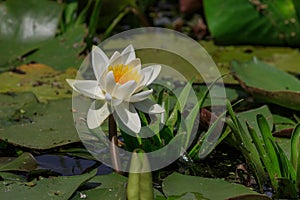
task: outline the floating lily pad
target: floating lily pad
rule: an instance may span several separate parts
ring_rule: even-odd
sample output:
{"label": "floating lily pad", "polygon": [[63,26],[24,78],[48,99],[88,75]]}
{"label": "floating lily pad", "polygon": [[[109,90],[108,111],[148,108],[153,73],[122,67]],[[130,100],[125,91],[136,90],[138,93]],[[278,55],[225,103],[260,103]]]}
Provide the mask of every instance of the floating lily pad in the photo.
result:
{"label": "floating lily pad", "polygon": [[118,174],[113,173],[111,174],[99,176],[96,176],[89,181],[89,183],[96,183],[101,184],[100,186],[94,189],[82,191],[83,192],[77,192],[76,196],[71,200],[77,200],[82,199],[82,195],[86,195],[90,200],[98,200],[100,196],[102,200],[112,200],[117,199],[122,200],[126,200],[126,186],[127,178]]}
{"label": "floating lily pad", "polygon": [[33,156],[29,153],[26,153],[26,152],[17,158],[9,157],[1,157],[0,160],[0,171],[23,171],[27,172],[33,170],[37,167],[37,164]]}
{"label": "floating lily pad", "polygon": [[295,77],[278,69],[255,59],[252,61],[244,63],[240,63],[235,61],[232,62],[232,68],[235,77],[240,83],[245,90],[255,97],[262,100],[266,102],[277,104],[291,109],[300,110],[300,81]]}
{"label": "floating lily pad", "polygon": [[270,130],[272,130],[273,122],[273,117],[268,107],[266,106],[262,106],[262,107],[246,111],[238,113],[237,116],[243,128],[246,132],[248,131],[247,127],[246,122],[257,132],[255,133],[260,133],[260,131],[256,118],[258,114],[263,115],[266,119],[268,123]]}
{"label": "floating lily pad", "polygon": [[79,68],[79,67],[83,60],[83,57],[79,56],[79,54],[85,47],[83,40],[86,33],[86,29],[84,25],[80,25],[82,26],[77,26],[69,30],[64,34],[58,37],[50,39],[43,43],[43,45],[34,53],[30,55],[26,58],[26,61],[33,61],[45,64],[52,67],[57,70],[63,70],[67,69],[71,67],[75,68]]}
{"label": "floating lily pad", "polygon": [[203,199],[220,200],[224,200],[224,199],[244,194],[259,194],[242,185],[232,184],[220,179],[212,179],[200,177],[192,176],[188,176],[177,173],[173,173],[164,180],[162,185],[164,193],[167,197],[172,196],[179,196],[189,192],[192,193],[198,193],[202,195]]}
{"label": "floating lily pad", "polygon": [[[276,67],[281,70],[295,74],[300,74],[300,70],[299,66],[300,60],[300,52],[296,49],[288,47],[277,47],[271,46],[273,47],[257,46],[244,45],[234,46],[220,46],[216,45],[211,41],[206,41],[203,40],[199,42],[207,51],[212,57],[215,63],[216,63],[221,74],[228,74],[230,71],[230,64],[232,60],[236,60],[242,62],[246,62],[253,58],[254,56],[263,61]],[[231,76],[227,76],[223,78],[225,83],[238,83]]]}
{"label": "floating lily pad", "polygon": [[11,124],[6,126],[1,127],[0,132],[0,139],[6,141],[11,144],[34,149],[47,149],[75,142],[79,142],[80,140],[75,129],[72,116],[71,105],[71,99],[65,99],[61,100],[50,101],[48,104],[40,103],[29,103],[22,107],[22,112],[17,111]]}
{"label": "floating lily pad", "polygon": [[35,200],[49,200],[49,199],[53,200],[57,199],[58,200],[64,200],[69,199],[79,186],[93,177],[96,173],[95,169],[94,171],[86,174],[75,176],[69,176],[46,178],[42,179],[38,181],[35,180],[31,182],[26,183],[22,182],[6,181],[0,181],[0,199],[13,199],[24,200],[28,199]]}
{"label": "floating lily pad", "polygon": [[18,110],[22,113],[21,108],[28,103],[33,102],[37,102],[36,96],[32,93],[28,92],[24,93],[20,93],[18,94],[12,93],[5,93],[7,94],[0,93],[0,100],[1,104],[0,115],[0,125],[5,123],[15,114],[16,110]]}
{"label": "floating lily pad", "polygon": [[297,17],[295,6],[291,0],[271,1],[257,1],[239,0],[241,1],[229,0],[225,1],[219,0],[205,0],[204,4],[206,17],[209,28],[217,43],[222,44],[247,44],[278,45],[292,45],[296,46],[300,44],[299,33],[300,35],[300,29],[299,20]]}
{"label": "floating lily pad", "polygon": [[1,34],[0,43],[0,66],[2,67],[6,66],[30,51],[31,51],[39,47],[41,42],[46,40],[55,36],[59,20],[61,16],[63,6],[53,1],[43,0],[30,0],[26,1],[18,0],[8,0],[6,1],[1,1],[0,6],[0,36]]}
{"label": "floating lily pad", "polygon": [[[25,92],[29,91],[34,93],[40,101],[45,101],[50,99],[54,99],[71,97],[72,93],[72,90],[64,79],[75,77],[77,72],[73,67],[69,69],[64,72],[59,72],[48,66],[41,64],[30,64],[28,65],[22,65],[17,68],[21,73],[4,72],[0,74],[0,78],[1,82],[0,92],[4,93],[21,92]],[[17,99],[22,105],[22,101],[26,101],[29,97],[17,97],[12,99]],[[3,101],[4,105],[8,102]],[[9,96],[5,97],[9,99]],[[1,117],[1,110],[0,115]]]}

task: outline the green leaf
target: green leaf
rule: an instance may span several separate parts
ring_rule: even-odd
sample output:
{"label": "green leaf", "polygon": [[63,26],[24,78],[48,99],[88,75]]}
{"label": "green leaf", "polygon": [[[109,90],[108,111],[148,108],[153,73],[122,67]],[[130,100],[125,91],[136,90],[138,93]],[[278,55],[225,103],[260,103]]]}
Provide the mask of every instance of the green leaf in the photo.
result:
{"label": "green leaf", "polygon": [[[17,94],[12,94],[10,93],[23,92],[33,92],[39,100],[44,102],[48,100],[54,99],[69,98],[72,96],[72,88],[66,83],[66,78],[72,78],[76,76],[77,70],[73,69],[74,68],[69,69],[64,72],[59,72],[48,66],[40,64],[31,64],[27,65],[23,65],[16,68],[25,74],[21,74],[9,72],[5,72],[0,74],[1,85],[0,90],[1,93],[8,93],[12,95],[5,95],[10,97],[16,100],[13,101],[22,101],[30,97],[22,97]],[[3,100],[2,104],[6,104],[4,100]],[[1,97],[0,101],[3,99]]]}
{"label": "green leaf", "polygon": [[281,45],[293,45],[295,46],[300,44],[300,39],[297,37],[300,33],[300,25],[293,2],[291,0],[271,1],[257,1],[239,0],[241,1],[229,0],[225,1],[219,0],[205,0],[204,3],[205,13],[209,28],[217,43],[222,44],[248,44]]}
{"label": "green leaf", "polygon": [[0,36],[1,34],[0,43],[0,67],[6,66],[22,56],[23,55],[35,49],[40,46],[41,42],[54,37],[56,33],[56,31],[63,7],[54,1],[42,0],[30,0],[26,1],[18,0],[9,0],[0,2]]}
{"label": "green leaf", "polygon": [[54,68],[58,70],[64,70],[71,67],[78,68],[83,61],[83,58],[78,55],[84,49],[85,45],[83,41],[84,37],[86,33],[86,29],[84,25],[80,25],[68,30],[66,33],[58,37],[48,40],[41,45],[37,52],[33,53],[26,58],[27,61],[33,61],[45,64]]}
{"label": "green leaf", "polygon": [[277,176],[280,177],[282,176],[281,172],[279,168],[279,163],[277,155],[275,150],[274,149],[272,143],[271,145],[271,141],[275,142],[275,140],[270,129],[268,122],[264,116],[260,114],[258,114],[257,117],[257,122],[259,127],[260,133],[263,139],[263,142],[265,150],[266,151],[269,158],[275,171],[276,174],[277,172]]}
{"label": "green leaf", "polygon": [[28,172],[37,168],[37,163],[33,156],[29,153],[26,153],[26,152],[17,158],[7,157],[1,157],[0,160],[0,171],[21,171]]}
{"label": "green leaf", "polygon": [[291,149],[290,147],[291,153],[291,161],[292,165],[296,172],[296,184],[299,191],[300,187],[300,123],[298,123],[294,129],[293,134],[292,132],[291,143]]}
{"label": "green leaf", "polygon": [[44,178],[38,181],[35,180],[31,182],[27,183],[20,182],[16,182],[0,181],[0,199],[13,199],[24,200],[28,199],[35,200],[47,200],[51,199],[64,200],[69,199],[79,186],[90,179],[96,174],[96,170],[89,173],[77,176],[65,176],[48,178]]}
{"label": "green leaf", "polygon": [[192,176],[188,176],[177,173],[173,173],[164,180],[162,184],[164,193],[167,197],[174,196],[179,196],[189,192],[190,193],[198,193],[203,196],[203,198],[207,199],[216,200],[223,200],[235,196],[245,194],[257,194],[257,193],[242,185],[232,184],[220,179],[212,179],[200,177]]}
{"label": "green leaf", "polygon": [[265,101],[266,102],[277,104],[291,109],[300,110],[300,81],[295,77],[278,69],[258,60],[254,59],[254,61],[246,62],[247,63],[232,62],[232,70],[234,71],[234,75],[238,80],[244,89],[252,95],[257,98]]}
{"label": "green leaf", "polygon": [[65,99],[61,100],[57,100],[51,101],[47,104],[34,102],[26,105],[22,107],[22,112],[17,111],[15,117],[16,121],[9,125],[1,127],[0,132],[0,139],[12,144],[28,148],[37,149],[48,149],[80,141],[77,133],[75,129],[71,109],[71,99]]}

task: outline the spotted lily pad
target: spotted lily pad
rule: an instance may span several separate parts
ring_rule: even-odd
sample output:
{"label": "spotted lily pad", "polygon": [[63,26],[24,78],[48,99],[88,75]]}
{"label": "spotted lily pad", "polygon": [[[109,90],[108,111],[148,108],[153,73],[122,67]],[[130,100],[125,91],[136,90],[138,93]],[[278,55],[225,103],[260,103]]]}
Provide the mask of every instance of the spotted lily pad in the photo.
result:
{"label": "spotted lily pad", "polygon": [[[40,64],[30,64],[17,67],[18,73],[8,72],[1,73],[0,76],[1,83],[0,92],[4,93],[21,92],[33,92],[37,97],[41,101],[45,101],[50,99],[54,99],[71,97],[72,91],[65,80],[67,78],[71,78],[76,76],[77,71],[73,68],[68,69],[64,72],[60,72],[46,65]],[[22,97],[20,104],[24,99],[28,98]],[[1,110],[0,115],[1,117]]]}
{"label": "spotted lily pad", "polygon": [[72,115],[71,104],[71,99],[64,99],[62,100],[55,100],[51,101],[47,104],[35,102],[28,103],[21,108],[16,110],[15,114],[11,117],[10,122],[6,125],[2,125],[0,131],[0,139],[6,141],[11,144],[34,149],[48,149],[67,144],[80,141],[74,126]]}
{"label": "spotted lily pad", "polygon": [[4,181],[0,181],[0,199],[13,199],[24,200],[28,199],[35,200],[64,200],[69,199],[79,186],[93,177],[96,173],[95,169],[94,171],[86,174],[75,176],[66,176],[47,178],[43,178],[39,181],[35,180],[31,182],[26,182]]}
{"label": "spotted lily pad", "polygon": [[276,68],[258,60],[254,59],[253,61],[242,63],[235,61],[232,62],[232,69],[234,73],[234,77],[238,80],[244,89],[253,96],[266,102],[277,104],[291,109],[300,110],[300,81],[295,77]]}

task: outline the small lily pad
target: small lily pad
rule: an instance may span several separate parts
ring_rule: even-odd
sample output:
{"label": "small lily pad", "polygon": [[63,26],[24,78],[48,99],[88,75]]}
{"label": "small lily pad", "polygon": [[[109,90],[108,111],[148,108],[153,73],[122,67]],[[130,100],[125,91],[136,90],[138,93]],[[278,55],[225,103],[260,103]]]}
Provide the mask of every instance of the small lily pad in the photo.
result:
{"label": "small lily pad", "polygon": [[238,80],[244,89],[253,96],[266,102],[272,103],[289,108],[297,110],[300,110],[300,81],[295,77],[278,69],[258,60],[255,59],[252,61],[244,63],[240,63],[235,61],[232,62],[232,69],[234,73],[234,77]]}
{"label": "small lily pad", "polygon": [[29,153],[26,153],[26,152],[17,158],[9,157],[1,157],[0,160],[0,171],[23,171],[28,172],[32,170],[36,169],[37,165],[36,161],[33,156]]}

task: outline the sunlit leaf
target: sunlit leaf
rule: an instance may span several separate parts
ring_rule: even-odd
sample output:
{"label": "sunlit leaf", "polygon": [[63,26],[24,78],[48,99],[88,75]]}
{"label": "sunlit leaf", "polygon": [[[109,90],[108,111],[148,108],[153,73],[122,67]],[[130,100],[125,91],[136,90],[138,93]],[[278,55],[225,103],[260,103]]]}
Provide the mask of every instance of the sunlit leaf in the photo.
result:
{"label": "sunlit leaf", "polygon": [[289,74],[275,68],[263,62],[254,59],[254,61],[246,62],[247,63],[232,62],[232,70],[234,71],[234,75],[238,80],[244,89],[255,97],[264,101],[280,105],[291,109],[300,110],[300,81],[295,77]]}
{"label": "sunlit leaf", "polygon": [[0,51],[0,66],[3,67],[13,62],[25,54],[39,47],[42,42],[50,38],[53,38],[56,32],[62,10],[62,6],[54,1],[42,0],[30,0],[26,1],[18,0],[7,0],[0,3]]}

